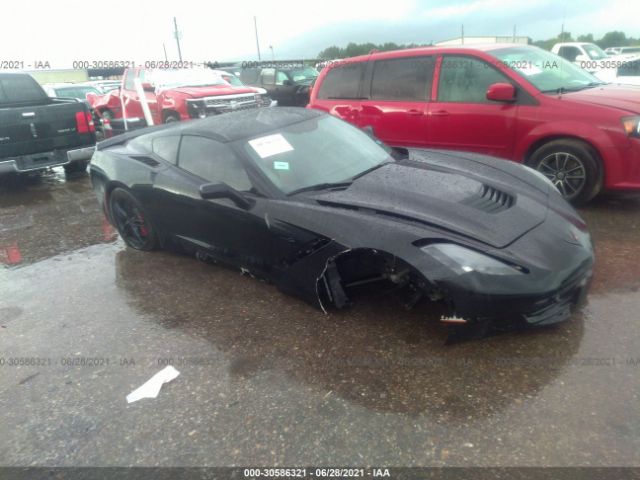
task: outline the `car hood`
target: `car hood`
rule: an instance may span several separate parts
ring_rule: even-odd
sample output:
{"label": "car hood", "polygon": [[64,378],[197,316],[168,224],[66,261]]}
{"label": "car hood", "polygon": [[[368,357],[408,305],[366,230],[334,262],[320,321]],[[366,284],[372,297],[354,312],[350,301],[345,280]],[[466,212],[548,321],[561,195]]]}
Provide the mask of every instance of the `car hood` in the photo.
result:
{"label": "car hood", "polygon": [[177,87],[161,90],[163,92],[169,92],[167,91],[175,92],[195,98],[215,96],[256,93],[255,89],[251,87],[239,87],[227,85],[218,85],[216,86],[188,87],[189,86],[181,87]]}
{"label": "car hood", "polygon": [[634,113],[640,113],[640,88],[636,86],[618,85],[609,84],[599,87],[586,89],[577,92],[565,93],[561,98],[582,103],[589,103],[608,107],[612,107]]}
{"label": "car hood", "polygon": [[503,248],[543,222],[547,215],[548,186],[533,173],[520,165],[512,164],[513,172],[498,167],[499,162],[508,166],[510,162],[479,156],[472,159],[438,153],[421,151],[413,153],[410,159],[390,164],[373,171],[354,181],[347,189],[310,195],[317,202],[328,207],[360,209],[404,221],[411,221],[473,239],[496,248]]}

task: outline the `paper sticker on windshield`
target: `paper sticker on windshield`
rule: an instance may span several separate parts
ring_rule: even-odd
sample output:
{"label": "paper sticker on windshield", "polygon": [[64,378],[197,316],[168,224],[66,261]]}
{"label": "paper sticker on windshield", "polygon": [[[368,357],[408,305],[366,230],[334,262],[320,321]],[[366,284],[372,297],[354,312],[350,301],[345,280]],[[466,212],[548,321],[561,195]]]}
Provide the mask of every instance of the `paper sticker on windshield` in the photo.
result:
{"label": "paper sticker on windshield", "polygon": [[273,164],[274,169],[279,170],[289,170],[289,162],[274,161]]}
{"label": "paper sticker on windshield", "polygon": [[251,146],[262,159],[282,153],[293,150],[293,148],[281,134],[275,134],[248,141]]}

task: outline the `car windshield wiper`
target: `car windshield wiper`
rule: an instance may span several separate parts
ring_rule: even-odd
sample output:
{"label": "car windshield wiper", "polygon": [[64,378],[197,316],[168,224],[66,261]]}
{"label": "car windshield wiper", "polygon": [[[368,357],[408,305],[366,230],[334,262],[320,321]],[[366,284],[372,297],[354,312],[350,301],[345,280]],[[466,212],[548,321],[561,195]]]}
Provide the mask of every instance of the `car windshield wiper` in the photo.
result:
{"label": "car windshield wiper", "polygon": [[564,87],[564,86],[554,89],[543,90],[542,93],[553,93],[560,94],[580,91],[586,89],[593,88],[601,85],[605,85],[607,82],[591,82],[587,84],[575,87]]}
{"label": "car windshield wiper", "polygon": [[328,189],[335,188],[345,188],[351,185],[353,181],[345,181],[343,182],[330,182],[317,184],[304,187],[291,191],[286,195],[291,196],[302,192],[311,191],[315,191]]}
{"label": "car windshield wiper", "polygon": [[366,175],[367,174],[384,166],[394,163],[396,163],[392,161],[385,161],[381,163],[367,169],[359,173],[351,178],[351,181],[355,180]]}

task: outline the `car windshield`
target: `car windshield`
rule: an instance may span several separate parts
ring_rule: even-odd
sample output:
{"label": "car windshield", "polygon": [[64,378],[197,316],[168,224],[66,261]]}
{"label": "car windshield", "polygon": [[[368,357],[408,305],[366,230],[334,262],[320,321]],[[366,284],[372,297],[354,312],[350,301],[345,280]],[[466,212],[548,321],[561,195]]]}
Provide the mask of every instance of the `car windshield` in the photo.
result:
{"label": "car windshield", "polygon": [[309,67],[308,68],[302,69],[292,70],[288,72],[289,77],[295,82],[304,82],[311,81],[318,77],[319,73],[315,68]]}
{"label": "car windshield", "polygon": [[172,69],[170,70],[157,70],[148,72],[144,81],[152,82],[156,87],[169,88],[184,87],[193,86],[191,87],[225,85],[226,83],[220,74],[209,69]]}
{"label": "car windshield", "polygon": [[598,60],[607,58],[609,56],[601,48],[596,45],[592,44],[583,45],[584,50],[586,51],[591,60]]}
{"label": "car windshield", "polygon": [[271,181],[279,189],[287,195],[306,189],[344,183],[392,160],[388,152],[364,132],[340,120],[330,116],[323,116],[296,123],[254,139],[237,141],[237,146]]}
{"label": "car windshield", "polygon": [[640,51],[640,47],[628,47],[621,49],[621,53],[625,54],[634,53],[639,53]]}
{"label": "car windshield", "polygon": [[233,86],[244,86],[244,85],[240,79],[234,75],[229,73],[225,73],[221,74],[222,78],[228,83]]}
{"label": "car windshield", "polygon": [[60,97],[73,98],[81,100],[85,100],[88,93],[93,93],[100,96],[100,91],[93,87],[85,86],[76,86],[72,87],[64,87],[55,89],[56,96]]}
{"label": "car windshield", "polygon": [[515,71],[541,91],[545,93],[569,91],[575,91],[599,85],[603,82],[584,70],[570,62],[554,54],[535,47],[510,47],[489,52],[505,65]]}

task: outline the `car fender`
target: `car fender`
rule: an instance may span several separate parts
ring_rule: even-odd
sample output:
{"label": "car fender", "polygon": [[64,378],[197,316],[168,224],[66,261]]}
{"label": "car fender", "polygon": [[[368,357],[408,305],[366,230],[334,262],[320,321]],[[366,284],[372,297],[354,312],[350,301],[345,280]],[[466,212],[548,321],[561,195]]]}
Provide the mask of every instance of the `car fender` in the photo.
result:
{"label": "car fender", "polygon": [[535,127],[525,136],[519,141],[515,148],[514,157],[522,161],[526,161],[528,154],[532,153],[532,148],[543,144],[545,139],[550,141],[565,137],[581,140],[590,145],[599,152],[604,148],[608,148],[613,146],[612,138],[603,130],[587,124],[583,122],[573,121],[559,121],[553,122],[543,123]]}

